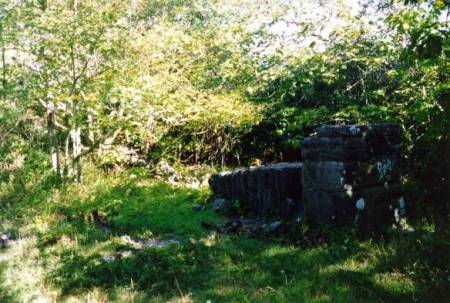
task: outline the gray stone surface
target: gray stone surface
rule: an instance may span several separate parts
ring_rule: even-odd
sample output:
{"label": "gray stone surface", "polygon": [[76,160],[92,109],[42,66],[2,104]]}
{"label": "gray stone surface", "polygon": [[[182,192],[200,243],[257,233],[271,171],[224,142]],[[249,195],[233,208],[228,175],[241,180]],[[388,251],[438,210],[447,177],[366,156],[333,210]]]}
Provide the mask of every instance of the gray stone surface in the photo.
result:
{"label": "gray stone surface", "polygon": [[222,172],[215,175],[210,179],[210,185],[215,195],[228,200],[239,200],[240,204],[242,210],[258,214],[274,214],[287,216],[299,208],[302,188],[301,183],[301,177],[302,163],[280,163],[272,165],[244,168],[228,172]]}
{"label": "gray stone surface", "polygon": [[[400,212],[398,202],[401,195],[401,189],[399,185],[400,174],[399,165],[401,136],[399,127],[394,124],[375,124],[371,125],[323,126],[316,129],[316,135],[305,139],[302,145],[302,157],[303,161],[302,182],[307,216],[319,223],[342,223],[355,222],[366,227],[375,227],[393,222]],[[363,207],[357,210],[358,205]]]}
{"label": "gray stone surface", "polygon": [[212,207],[215,212],[221,212],[226,211],[229,206],[229,202],[227,200],[222,198],[217,198],[219,199],[215,199],[212,203]]}
{"label": "gray stone surface", "polygon": [[3,248],[7,246],[9,241],[12,239],[12,233],[9,231],[3,232],[5,233],[0,234],[0,248]]}

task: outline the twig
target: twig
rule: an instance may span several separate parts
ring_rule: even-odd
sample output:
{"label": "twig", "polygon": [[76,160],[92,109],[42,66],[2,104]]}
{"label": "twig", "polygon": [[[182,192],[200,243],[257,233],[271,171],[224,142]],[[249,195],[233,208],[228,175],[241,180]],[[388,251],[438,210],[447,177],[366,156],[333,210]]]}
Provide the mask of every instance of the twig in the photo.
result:
{"label": "twig", "polygon": [[179,292],[182,299],[182,302],[184,303],[186,302],[185,299],[184,295],[179,285],[177,278],[175,276],[175,284],[176,282],[177,289]]}

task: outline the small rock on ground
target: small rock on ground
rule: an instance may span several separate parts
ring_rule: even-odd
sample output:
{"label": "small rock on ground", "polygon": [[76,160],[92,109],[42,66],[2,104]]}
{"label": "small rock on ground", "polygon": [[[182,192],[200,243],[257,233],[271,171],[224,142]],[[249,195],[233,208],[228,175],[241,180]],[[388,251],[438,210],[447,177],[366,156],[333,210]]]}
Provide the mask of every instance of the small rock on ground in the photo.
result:
{"label": "small rock on ground", "polygon": [[212,202],[212,206],[214,211],[217,212],[225,211],[229,206],[228,200],[219,198],[217,199],[216,199]]}
{"label": "small rock on ground", "polygon": [[8,243],[12,238],[12,233],[9,231],[5,232],[0,235],[0,248],[6,247]]}
{"label": "small rock on ground", "polygon": [[125,235],[121,237],[121,240],[126,243],[141,249],[144,248],[162,248],[170,245],[179,244],[180,242],[179,240],[171,239],[167,240],[163,240],[151,239],[147,240],[133,239],[129,236]]}

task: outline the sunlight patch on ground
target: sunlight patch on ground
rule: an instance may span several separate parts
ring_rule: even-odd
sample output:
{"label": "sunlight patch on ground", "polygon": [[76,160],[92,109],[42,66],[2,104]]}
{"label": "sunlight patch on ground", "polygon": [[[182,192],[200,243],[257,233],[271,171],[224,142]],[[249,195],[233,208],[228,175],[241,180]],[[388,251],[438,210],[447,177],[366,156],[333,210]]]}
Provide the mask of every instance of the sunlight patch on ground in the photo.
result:
{"label": "sunlight patch on ground", "polygon": [[387,272],[383,273],[378,273],[374,274],[371,280],[377,286],[383,289],[388,290],[395,293],[403,293],[414,292],[416,289],[413,281],[404,274],[397,272]]}
{"label": "sunlight patch on ground", "polygon": [[7,289],[11,296],[12,301],[36,303],[46,302],[57,302],[58,292],[52,289],[44,281],[44,270],[42,264],[43,261],[39,254],[36,238],[26,238],[10,242],[10,247],[0,253],[0,266],[4,267],[0,282],[0,288]]}

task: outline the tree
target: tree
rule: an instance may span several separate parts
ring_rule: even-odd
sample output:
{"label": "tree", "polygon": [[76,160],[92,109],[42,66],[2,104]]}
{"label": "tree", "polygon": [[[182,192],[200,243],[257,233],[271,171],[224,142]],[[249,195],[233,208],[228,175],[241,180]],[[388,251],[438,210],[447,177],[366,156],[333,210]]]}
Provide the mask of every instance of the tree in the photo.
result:
{"label": "tree", "polygon": [[120,1],[53,1],[44,7],[29,6],[27,22],[29,34],[26,38],[33,42],[29,49],[33,64],[30,76],[32,83],[30,98],[37,100],[46,109],[49,148],[55,173],[74,176],[79,183],[82,177],[82,160],[86,151],[90,151],[103,140],[103,135],[96,138],[94,134],[100,132],[99,124],[102,119],[97,120],[96,115],[114,114],[114,106],[108,97],[115,79],[123,67],[119,62],[125,55],[126,27],[124,23],[126,11]]}

